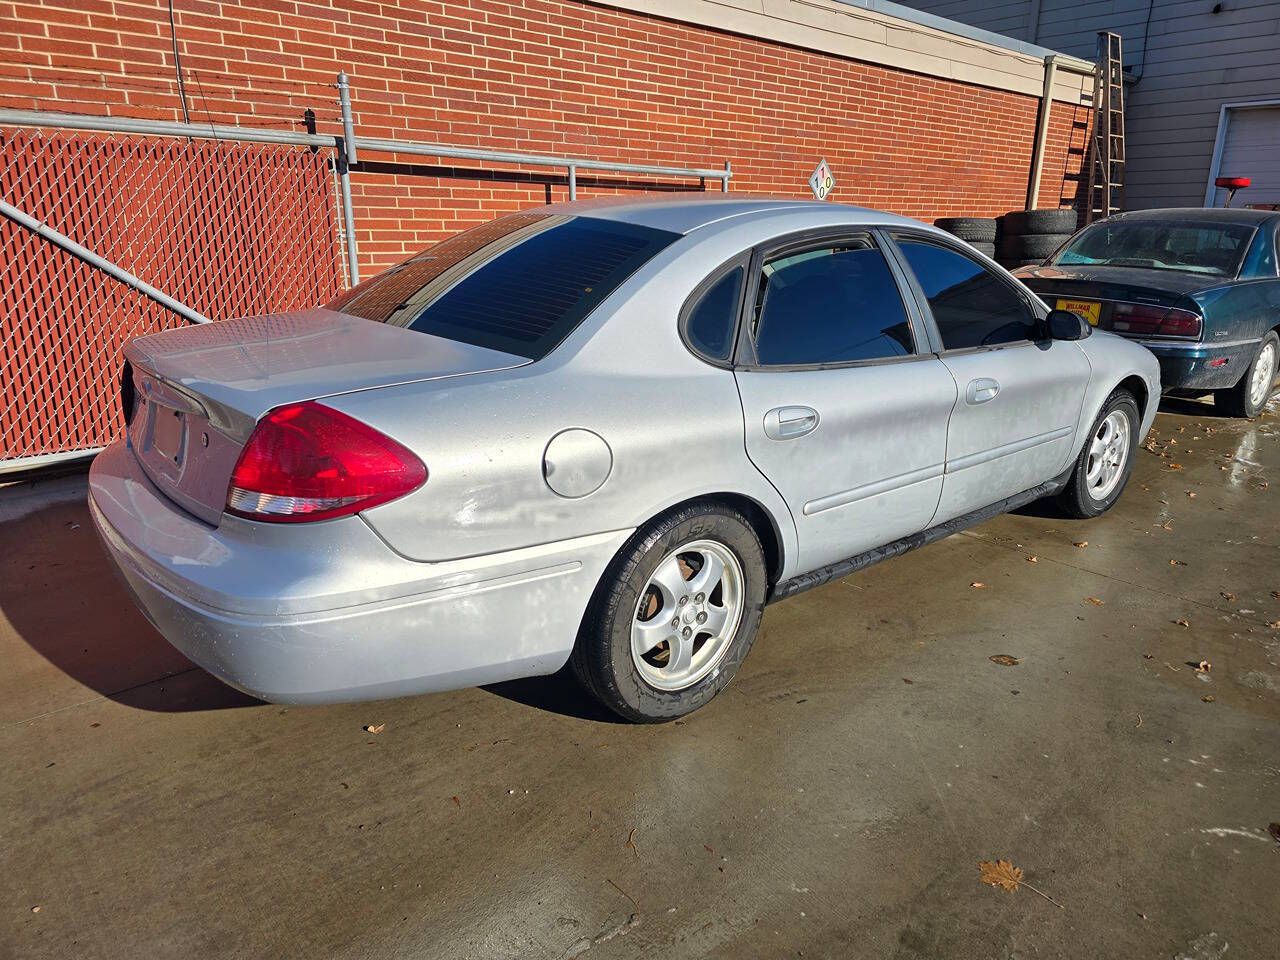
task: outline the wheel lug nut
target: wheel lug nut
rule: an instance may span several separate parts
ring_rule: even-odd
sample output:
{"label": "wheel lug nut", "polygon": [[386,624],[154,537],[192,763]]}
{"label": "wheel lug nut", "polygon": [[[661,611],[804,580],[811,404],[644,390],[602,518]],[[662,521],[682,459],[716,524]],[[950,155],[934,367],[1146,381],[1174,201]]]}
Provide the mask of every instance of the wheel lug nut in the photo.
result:
{"label": "wheel lug nut", "polygon": [[697,616],[696,620],[700,624],[705,623],[707,619],[707,614],[704,612],[700,612]]}
{"label": "wheel lug nut", "polygon": [[690,627],[685,627],[682,632],[682,636],[687,640],[691,635],[692,632]]}
{"label": "wheel lug nut", "polygon": [[686,595],[681,597],[679,601],[679,605],[683,606],[689,601],[689,597]]}
{"label": "wheel lug nut", "polygon": [[704,602],[705,598],[705,594],[699,593],[695,597],[695,602],[700,603]]}
{"label": "wheel lug nut", "polygon": [[672,627],[679,627],[680,623],[679,617],[674,617],[671,623]]}

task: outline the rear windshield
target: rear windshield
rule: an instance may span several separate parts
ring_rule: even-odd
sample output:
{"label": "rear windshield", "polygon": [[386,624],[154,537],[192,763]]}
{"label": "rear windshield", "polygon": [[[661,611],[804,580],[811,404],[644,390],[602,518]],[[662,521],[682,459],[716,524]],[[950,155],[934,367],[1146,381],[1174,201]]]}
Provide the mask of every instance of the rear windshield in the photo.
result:
{"label": "rear windshield", "polygon": [[1255,228],[1246,225],[1177,221],[1143,220],[1096,224],[1085,229],[1057,253],[1050,262],[1057,265],[1097,265],[1169,270],[1220,276],[1236,276]]}
{"label": "rear windshield", "polygon": [[652,256],[678,238],[678,234],[613,221],[561,215],[523,214],[500,218],[457,235],[356,286],[327,305],[331,310],[538,360],[559,344],[586,316]]}

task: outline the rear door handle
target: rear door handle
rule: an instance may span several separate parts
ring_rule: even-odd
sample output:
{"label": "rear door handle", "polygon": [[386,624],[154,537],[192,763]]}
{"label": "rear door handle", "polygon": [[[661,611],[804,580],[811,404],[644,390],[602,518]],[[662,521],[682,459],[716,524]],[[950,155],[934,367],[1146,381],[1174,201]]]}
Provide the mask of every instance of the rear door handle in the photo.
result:
{"label": "rear door handle", "polygon": [[817,427],[820,418],[817,411],[807,406],[785,406],[769,410],[764,416],[764,432],[770,439],[783,440],[798,438],[811,432]]}
{"label": "rear door handle", "polygon": [[1000,384],[996,380],[988,378],[979,378],[970,381],[967,386],[966,397],[967,404],[975,405],[985,403],[995,398],[1000,390]]}

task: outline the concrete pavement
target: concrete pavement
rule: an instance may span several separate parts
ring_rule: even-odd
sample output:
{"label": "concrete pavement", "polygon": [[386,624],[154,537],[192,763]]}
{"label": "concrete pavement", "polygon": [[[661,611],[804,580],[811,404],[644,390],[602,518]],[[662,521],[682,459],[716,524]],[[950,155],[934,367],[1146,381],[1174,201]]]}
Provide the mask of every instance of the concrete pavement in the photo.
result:
{"label": "concrete pavement", "polygon": [[[560,677],[375,704],[316,708],[264,706],[223,686],[176,654],[138,615],[112,577],[86,514],[83,477],[0,491],[0,957],[628,958],[633,957],[1211,957],[1274,958],[1280,938],[1280,846],[1266,831],[1280,816],[1280,628],[1280,477],[1278,405],[1255,423],[1219,419],[1209,406],[1167,401],[1126,493],[1110,515],[1080,523],[1037,506],[769,608],[757,644],[731,688],[708,708],[680,723],[645,728],[612,723]],[[1010,859],[1051,902],[1024,888],[1011,894],[979,882],[980,860]]]}

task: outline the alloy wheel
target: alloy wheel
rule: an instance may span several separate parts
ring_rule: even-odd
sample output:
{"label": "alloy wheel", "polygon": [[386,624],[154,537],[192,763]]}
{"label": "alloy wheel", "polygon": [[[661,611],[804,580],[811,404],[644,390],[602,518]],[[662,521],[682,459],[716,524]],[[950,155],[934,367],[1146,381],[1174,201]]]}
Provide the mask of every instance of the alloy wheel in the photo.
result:
{"label": "alloy wheel", "polygon": [[1274,342],[1267,342],[1262,349],[1254,365],[1254,370],[1250,384],[1249,399],[1252,408],[1260,408],[1267,398],[1275,378],[1277,356]]}
{"label": "alloy wheel", "polygon": [[675,691],[691,687],[713,671],[728,650],[742,616],[744,601],[744,579],[741,564],[732,550],[713,540],[696,540],[680,546],[663,557],[640,596],[632,622],[631,647],[633,663],[644,681],[658,690]]}
{"label": "alloy wheel", "polygon": [[1100,424],[1091,441],[1086,468],[1086,485],[1090,495],[1096,501],[1104,500],[1115,488],[1121,478],[1128,454],[1130,441],[1130,420],[1125,410],[1115,409]]}

